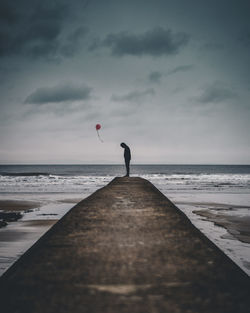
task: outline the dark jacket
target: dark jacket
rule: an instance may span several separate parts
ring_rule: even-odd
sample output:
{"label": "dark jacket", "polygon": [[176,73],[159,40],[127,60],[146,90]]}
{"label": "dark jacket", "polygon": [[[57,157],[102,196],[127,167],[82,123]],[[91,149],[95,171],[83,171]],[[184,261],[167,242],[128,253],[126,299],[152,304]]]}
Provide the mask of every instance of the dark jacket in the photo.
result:
{"label": "dark jacket", "polygon": [[130,149],[127,145],[124,149],[124,156],[125,160],[131,160],[131,154]]}

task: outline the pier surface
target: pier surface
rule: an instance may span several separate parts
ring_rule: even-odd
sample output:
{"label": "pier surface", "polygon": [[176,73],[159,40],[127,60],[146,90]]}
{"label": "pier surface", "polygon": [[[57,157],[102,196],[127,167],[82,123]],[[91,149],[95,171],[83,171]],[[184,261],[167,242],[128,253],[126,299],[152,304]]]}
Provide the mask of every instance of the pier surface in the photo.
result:
{"label": "pier surface", "polygon": [[184,214],[149,182],[140,178],[116,178],[109,184],[75,206],[56,224],[0,278],[0,311],[4,313],[65,313],[168,313],[218,313],[230,312],[245,313],[250,312],[250,278],[226,256],[198,230],[194,227]]}

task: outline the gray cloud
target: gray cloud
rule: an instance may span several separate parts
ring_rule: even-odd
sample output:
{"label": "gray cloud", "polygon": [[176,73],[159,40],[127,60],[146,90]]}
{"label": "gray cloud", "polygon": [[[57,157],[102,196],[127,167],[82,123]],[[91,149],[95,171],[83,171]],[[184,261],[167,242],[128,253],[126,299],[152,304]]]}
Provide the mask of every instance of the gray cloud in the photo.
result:
{"label": "gray cloud", "polygon": [[65,0],[57,1],[51,1],[47,0],[41,1],[23,0],[22,5],[18,5],[14,2],[3,0],[0,4],[1,19],[0,24],[0,57],[17,55],[52,58],[59,55],[67,56],[71,56],[73,47],[76,42],[79,41],[79,37],[86,34],[79,28],[77,29],[65,39],[66,43],[63,43],[64,40],[62,36],[64,29],[64,25],[70,14],[70,7],[69,2]]}
{"label": "gray cloud", "polygon": [[82,38],[84,38],[88,32],[88,29],[85,27],[81,26],[77,28],[67,36],[66,41],[66,43],[60,48],[60,52],[63,56],[68,57],[74,56],[80,47],[81,42]]}
{"label": "gray cloud", "polygon": [[97,48],[101,46],[111,48],[112,55],[119,56],[129,55],[138,56],[148,55],[156,57],[171,55],[177,54],[181,48],[187,44],[189,40],[189,36],[185,32],[173,33],[171,29],[166,29],[158,27],[141,34],[133,34],[126,32],[122,32],[115,34],[111,34],[107,35],[103,41],[99,42],[95,42],[95,44],[90,47],[92,50]]}
{"label": "gray cloud", "polygon": [[12,6],[11,2],[7,1],[1,1],[0,6],[0,20],[3,21],[7,23],[12,23],[17,17],[16,13]]}
{"label": "gray cloud", "polygon": [[239,40],[244,46],[249,47],[250,45],[250,30],[245,30],[240,34],[239,39]]}
{"label": "gray cloud", "polygon": [[150,73],[148,77],[149,81],[152,83],[160,83],[161,79],[163,75],[161,72],[157,71],[154,71]]}
{"label": "gray cloud", "polygon": [[215,82],[215,83],[205,88],[204,89],[200,96],[196,98],[197,101],[203,103],[217,103],[222,102],[225,100],[229,100],[237,98],[237,94],[228,87],[223,84],[219,82]]}
{"label": "gray cloud", "polygon": [[145,97],[150,96],[156,95],[155,94],[155,92],[153,88],[149,88],[143,91],[140,91],[136,90],[124,95],[112,95],[111,100],[117,102],[136,102],[145,99]]}
{"label": "gray cloud", "polygon": [[179,72],[186,72],[191,70],[195,67],[192,65],[182,65],[177,67],[176,67],[171,70],[170,70],[167,72],[152,71],[148,76],[148,78],[149,82],[154,83],[160,83],[161,79],[165,76],[166,78],[167,76],[175,74]]}
{"label": "gray cloud", "polygon": [[210,43],[203,44],[200,49],[203,51],[217,51],[222,50],[226,47],[223,44],[214,42],[210,42]]}
{"label": "gray cloud", "polygon": [[167,75],[171,75],[179,72],[185,72],[193,69],[195,67],[192,65],[184,65],[176,67],[175,68],[169,71],[168,71]]}
{"label": "gray cloud", "polygon": [[39,88],[31,94],[26,98],[25,103],[31,103],[40,105],[50,103],[57,103],[69,101],[87,100],[91,98],[91,88],[85,85],[80,86],[76,86],[68,85],[64,84],[66,85],[59,85],[52,87],[47,87]]}

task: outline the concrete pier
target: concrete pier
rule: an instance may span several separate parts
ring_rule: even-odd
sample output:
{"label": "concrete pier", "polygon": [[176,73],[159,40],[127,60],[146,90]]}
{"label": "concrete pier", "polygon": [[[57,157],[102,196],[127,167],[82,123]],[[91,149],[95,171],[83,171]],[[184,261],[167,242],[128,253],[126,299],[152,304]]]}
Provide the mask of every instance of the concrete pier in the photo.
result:
{"label": "concrete pier", "polygon": [[79,313],[191,313],[225,313],[250,313],[250,278],[200,232],[190,222],[183,213],[149,182],[140,178],[116,178],[109,184],[75,206],[57,223],[0,278],[0,311],[4,313]]}

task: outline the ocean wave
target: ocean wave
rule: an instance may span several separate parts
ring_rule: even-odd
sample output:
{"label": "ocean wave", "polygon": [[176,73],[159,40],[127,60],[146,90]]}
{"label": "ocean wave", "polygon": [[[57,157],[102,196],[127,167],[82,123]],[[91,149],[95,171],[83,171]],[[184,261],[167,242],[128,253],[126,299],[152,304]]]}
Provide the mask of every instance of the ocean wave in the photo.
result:
{"label": "ocean wave", "polygon": [[96,186],[103,186],[107,184],[114,177],[102,176],[70,176],[48,175],[41,175],[33,176],[35,175],[23,176],[22,175],[16,176],[0,176],[0,192],[4,193],[7,192],[37,192],[41,193],[52,192],[81,192],[85,188],[96,190]]}
{"label": "ocean wave", "polygon": [[[97,186],[98,188],[103,186],[112,180],[116,175],[111,176],[106,173],[100,175],[92,174],[68,175],[70,174],[63,175],[60,173],[56,173],[37,171],[29,172],[16,172],[0,174],[0,192],[45,192],[49,191],[56,192],[77,192],[87,187],[91,189]],[[140,176],[167,190],[175,190],[179,191],[184,190],[188,191],[195,190],[214,191],[216,192],[221,190],[226,191],[242,191],[250,189],[250,173],[242,174],[203,174],[199,173],[187,174],[167,173],[163,174],[155,173],[150,173],[148,174],[134,174],[131,176]]]}
{"label": "ocean wave", "polygon": [[49,176],[50,174],[51,173],[37,172],[20,172],[14,173],[6,172],[2,172],[1,171],[0,176],[9,176],[13,177],[26,176],[24,177],[29,176]]}

